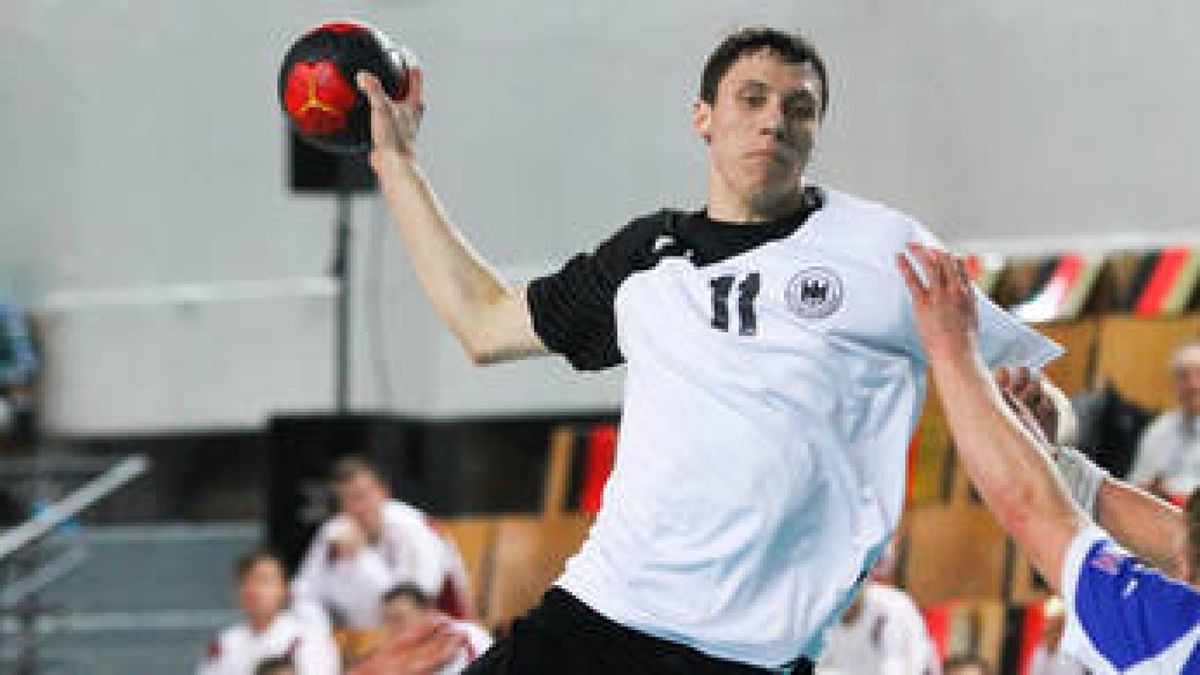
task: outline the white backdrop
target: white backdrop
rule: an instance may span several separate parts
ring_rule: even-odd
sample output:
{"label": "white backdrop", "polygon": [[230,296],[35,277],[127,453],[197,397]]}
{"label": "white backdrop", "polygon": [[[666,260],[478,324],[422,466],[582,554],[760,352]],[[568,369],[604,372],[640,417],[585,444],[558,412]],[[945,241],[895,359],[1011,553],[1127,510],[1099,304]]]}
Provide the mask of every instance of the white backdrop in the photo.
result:
{"label": "white backdrop", "polygon": [[[284,138],[274,92],[277,60],[298,31],[325,18],[352,16],[372,21],[419,53],[427,69],[429,115],[421,144],[428,172],[464,232],[515,282],[552,268],[569,254],[594,244],[633,215],[667,204],[693,206],[701,201],[703,156],[686,123],[702,60],[721,33],[736,25],[761,22],[805,29],[830,61],[835,96],[815,168],[821,180],[901,207],[923,219],[951,242],[1002,242],[1010,246],[1195,239],[1194,158],[1200,155],[1200,45],[1194,39],[1200,5],[1159,0],[1095,0],[1085,3],[826,0],[695,3],[689,0],[576,2],[549,0],[390,0],[360,1],[8,0],[0,9],[0,200],[0,293],[51,309],[48,413],[54,430],[83,433],[254,425],[273,409],[326,407],[331,402],[329,297],[300,282],[324,273],[335,207],[329,199],[292,196],[284,187]],[[359,281],[354,400],[356,407],[442,416],[612,408],[619,398],[619,374],[576,376],[553,359],[481,370],[471,368],[421,298],[378,204],[366,198],[356,206],[358,268],[380,271]],[[268,297],[219,301],[231,284],[264,281],[285,289]],[[118,291],[106,304],[88,304],[79,292]]]}

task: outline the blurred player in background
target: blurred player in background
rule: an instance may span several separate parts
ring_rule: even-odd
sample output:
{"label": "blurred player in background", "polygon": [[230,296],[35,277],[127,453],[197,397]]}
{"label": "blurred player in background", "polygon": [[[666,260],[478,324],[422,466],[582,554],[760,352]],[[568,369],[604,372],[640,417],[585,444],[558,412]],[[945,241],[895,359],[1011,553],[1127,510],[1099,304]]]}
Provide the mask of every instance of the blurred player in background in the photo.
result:
{"label": "blurred player in background", "polygon": [[1129,478],[1130,482],[1144,487],[1154,493],[1180,504],[1200,485],[1200,342],[1192,342],[1181,347],[1174,354],[1170,364],[1173,388],[1178,407],[1159,416],[1145,431],[1140,441]]}
{"label": "blurred player in background", "polygon": [[937,660],[937,654],[919,610],[909,596],[901,590],[875,581],[864,584],[859,596],[827,634],[827,649],[817,667],[817,675],[855,675],[863,672],[881,675],[937,675],[941,670]]}
{"label": "blurred player in background", "polygon": [[293,665],[298,675],[335,675],[341,671],[340,655],[324,624],[304,621],[288,610],[288,588],[285,571],[281,560],[270,552],[258,551],[244,557],[237,563],[238,601],[245,618],[244,622],[222,631],[211,643],[208,653],[198,668],[198,675],[253,675],[261,662],[274,658],[283,658]]}
{"label": "blurred player in background", "polygon": [[334,625],[357,629],[372,629],[382,625],[380,599],[389,589],[404,583],[414,584],[454,617],[461,617],[467,613],[465,574],[457,553],[430,524],[427,516],[416,508],[392,498],[378,470],[362,457],[345,457],[336,463],[331,474],[340,512],[318,530],[300,566],[293,584],[297,607],[307,615],[324,617]]}

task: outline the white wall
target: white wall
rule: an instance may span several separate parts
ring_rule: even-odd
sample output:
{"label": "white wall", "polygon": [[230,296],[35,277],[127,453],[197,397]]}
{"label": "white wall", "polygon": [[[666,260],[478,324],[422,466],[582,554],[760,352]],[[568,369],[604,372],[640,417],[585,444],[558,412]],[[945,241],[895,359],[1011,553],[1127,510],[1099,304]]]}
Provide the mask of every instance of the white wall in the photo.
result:
{"label": "white wall", "polygon": [[[541,0],[208,1],[10,0],[0,7],[0,189],[0,292],[31,303],[54,302],[60,292],[306,278],[321,274],[327,263],[334,207],[327,199],[291,196],[284,188],[284,139],[274,91],[277,60],[298,31],[326,17],[353,16],[372,21],[419,53],[427,69],[429,113],[421,145],[430,177],[469,238],[515,280],[521,280],[598,241],[633,215],[665,204],[694,205],[701,201],[703,157],[686,124],[704,55],[722,32],[738,24],[765,22],[802,28],[816,39],[831,63],[835,97],[815,169],[823,180],[900,206],[932,224],[952,241],[1195,237],[1192,184],[1200,142],[1200,47],[1193,38],[1200,4],[1161,1],[1095,0],[1086,3],[823,0],[698,3],[689,0],[576,2]],[[107,419],[107,430],[250,424],[275,408],[329,404],[330,370],[305,363],[293,370],[257,369],[264,355],[314,358],[328,351],[330,309],[299,310],[323,301],[298,295],[245,312],[204,305],[188,324],[162,318],[178,315],[172,303],[136,310],[153,331],[130,331],[130,313],[109,306],[84,319],[56,318],[50,334],[54,428],[85,434]],[[359,270],[374,262],[381,275],[359,281],[380,294],[359,292],[355,405],[437,415],[606,408],[618,402],[619,375],[575,376],[553,359],[478,371],[469,367],[424,302],[378,205],[365,201],[356,208]],[[96,363],[162,363],[161,382],[187,400],[130,406],[126,394],[147,382]],[[198,321],[227,340],[182,340]],[[235,415],[221,393],[244,391]],[[171,365],[184,360],[223,366],[185,370]]]}

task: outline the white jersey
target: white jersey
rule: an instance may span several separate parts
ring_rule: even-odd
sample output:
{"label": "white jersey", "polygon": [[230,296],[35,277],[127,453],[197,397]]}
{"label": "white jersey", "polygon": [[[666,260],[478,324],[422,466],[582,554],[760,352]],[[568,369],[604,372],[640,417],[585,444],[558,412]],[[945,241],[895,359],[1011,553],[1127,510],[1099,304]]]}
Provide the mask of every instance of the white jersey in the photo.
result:
{"label": "white jersey", "polygon": [[[802,656],[819,657],[824,630],[842,614],[896,527],[903,504],[907,447],[925,397],[925,366],[908,295],[894,260],[907,242],[931,239],[923,228],[900,213],[829,190],[801,227],[732,255],[709,257],[689,244],[698,214],[673,227],[663,214],[637,220],[590,256],[578,256],[557,274],[534,281],[527,290],[535,328],[550,349],[566,354],[577,367],[594,368],[628,362],[617,457],[596,523],[557,584],[609,619],[647,634],[691,646],[712,656],[763,667],[778,667]],[[1059,348],[980,296],[981,343],[987,362],[1038,366],[1059,354]],[[789,226],[783,221],[750,226],[705,222],[717,237],[733,239]],[[599,307],[610,294],[615,347],[594,336],[607,325]]]}
{"label": "white jersey", "polygon": [[876,583],[869,583],[863,588],[861,610],[852,623],[846,623],[845,618],[832,626],[826,634],[827,648],[816,668],[818,675],[934,675],[940,672],[937,656],[920,613],[913,601],[902,591]]}
{"label": "white jersey", "polygon": [[1129,478],[1130,483],[1145,484],[1159,477],[1163,480],[1165,490],[1171,495],[1185,498],[1200,485],[1200,434],[1197,429],[1197,423],[1186,419],[1179,410],[1172,410],[1158,417],[1146,430],[1142,436]]}
{"label": "white jersey", "polygon": [[284,612],[277,617],[265,631],[255,632],[248,624],[240,624],[222,631],[209,646],[208,653],[197,669],[198,675],[253,675],[258,664],[266,659],[283,656],[290,657],[298,675],[335,675],[341,672],[340,654],[329,633],[323,625],[304,621],[289,612]]}
{"label": "white jersey", "polygon": [[334,554],[332,545],[347,524],[345,515],[336,516],[322,526],[312,541],[293,584],[293,592],[297,609],[309,616],[326,614],[330,621],[356,628],[378,627],[382,622],[382,595],[400,583],[414,583],[432,599],[438,596],[447,578],[454,570],[445,544],[438,533],[431,528],[422,512],[397,500],[389,500],[384,507],[382,534],[378,540],[366,546],[353,558],[340,558]]}

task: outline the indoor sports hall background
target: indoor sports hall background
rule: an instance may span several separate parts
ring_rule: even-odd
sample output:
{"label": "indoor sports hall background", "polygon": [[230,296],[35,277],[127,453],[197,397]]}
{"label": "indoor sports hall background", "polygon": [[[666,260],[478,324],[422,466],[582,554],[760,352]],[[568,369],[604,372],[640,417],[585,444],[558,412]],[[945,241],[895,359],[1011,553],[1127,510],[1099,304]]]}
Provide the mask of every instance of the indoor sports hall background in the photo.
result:
{"label": "indoor sports hall background", "polygon": [[[831,71],[830,107],[813,166],[815,180],[900,207],[972,259],[979,282],[992,296],[1069,348],[1050,372],[1071,395],[1112,396],[1141,412],[1124,423],[1126,450],[1151,416],[1174,405],[1167,363],[1176,346],[1200,335],[1196,119],[1200,119],[1200,5],[1159,0],[973,3],[854,0],[723,1],[381,0],[357,1],[5,0],[0,12],[0,306],[18,310],[38,358],[27,387],[0,423],[0,506],[7,529],[0,542],[0,673],[189,673],[218,629],[236,620],[232,561],[263,540],[292,548],[324,512],[321,476],[334,454],[369,451],[392,470],[396,495],[428,511],[461,551],[481,623],[499,630],[535,598],[583,536],[610,465],[622,372],[578,376],[558,358],[476,369],[422,296],[379,197],[368,190],[350,197],[349,314],[345,405],[338,407],[337,332],[339,285],[332,275],[339,201],[334,189],[296,189],[294,175],[312,168],[298,158],[275,96],[278,61],[298,33],[327,19],[352,18],[372,23],[415,52],[424,70],[428,111],[419,144],[423,164],[462,231],[516,284],[546,272],[642,213],[668,205],[701,207],[705,158],[688,124],[704,56],[725,31],[751,23],[801,29],[822,50]],[[913,444],[910,503],[893,577],[917,601],[943,653],[981,653],[1001,672],[1020,672],[1041,629],[1043,589],[972,496],[955,464],[937,410],[929,409]],[[14,359],[26,337],[13,328],[0,334],[0,364]],[[1094,442],[1124,470],[1134,458],[1111,448],[1111,429]]]}

